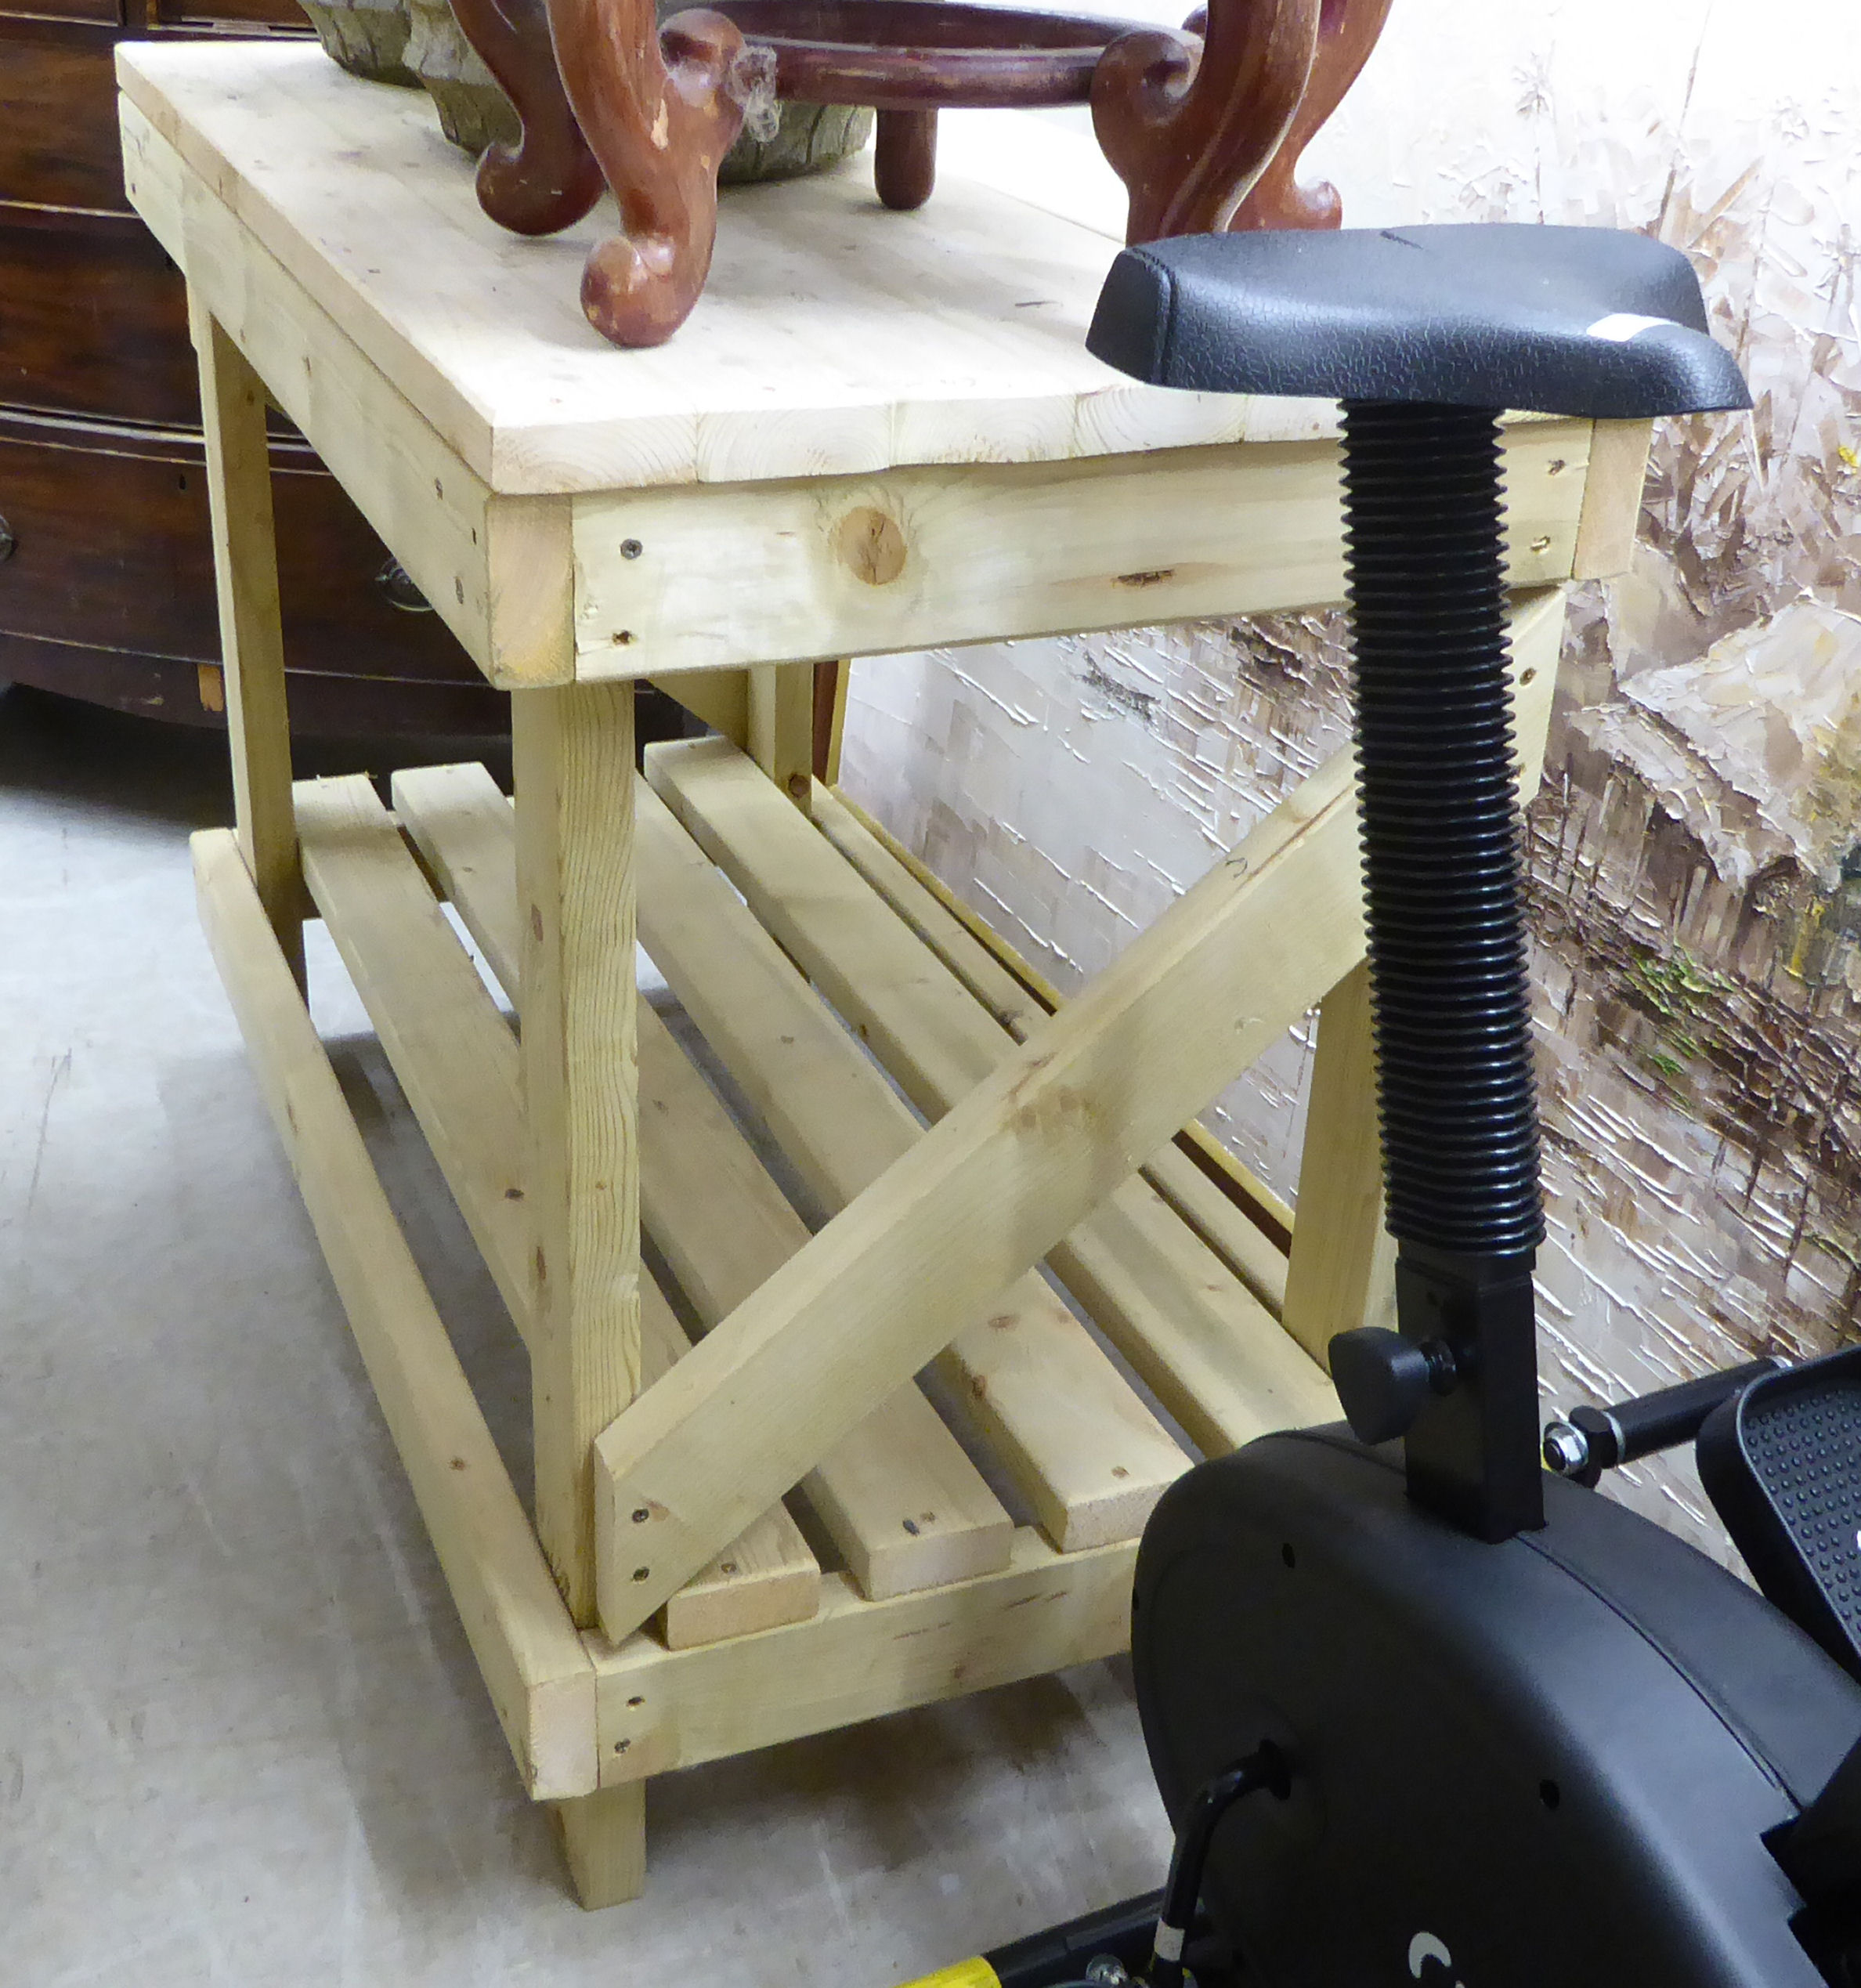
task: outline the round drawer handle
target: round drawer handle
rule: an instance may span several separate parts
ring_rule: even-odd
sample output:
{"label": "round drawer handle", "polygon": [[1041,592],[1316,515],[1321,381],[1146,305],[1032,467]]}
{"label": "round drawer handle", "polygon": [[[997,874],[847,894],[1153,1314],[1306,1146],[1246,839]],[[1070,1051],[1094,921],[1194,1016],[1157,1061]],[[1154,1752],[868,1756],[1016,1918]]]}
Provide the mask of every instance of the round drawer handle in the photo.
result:
{"label": "round drawer handle", "polygon": [[16,548],[17,540],[9,525],[4,517],[0,517],[0,562],[3,562],[13,555]]}
{"label": "round drawer handle", "polygon": [[413,613],[431,613],[434,609],[399,562],[391,558],[376,576],[376,584],[391,605],[401,611]]}

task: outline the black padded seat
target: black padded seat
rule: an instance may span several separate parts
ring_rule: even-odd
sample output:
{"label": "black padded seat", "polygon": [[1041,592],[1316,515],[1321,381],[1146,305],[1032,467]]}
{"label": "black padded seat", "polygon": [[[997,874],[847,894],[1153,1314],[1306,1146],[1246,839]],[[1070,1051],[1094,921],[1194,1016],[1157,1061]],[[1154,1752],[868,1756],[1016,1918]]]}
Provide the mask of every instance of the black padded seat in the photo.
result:
{"label": "black padded seat", "polygon": [[1122,251],[1105,282],[1086,342],[1099,358],[1140,380],[1178,389],[1531,410],[1602,419],[1749,407],[1750,397],[1734,360],[1707,335],[1704,302],[1692,266],[1679,251],[1628,231],[1542,226],[1459,224],[1331,233],[1274,232],[1181,237]]}

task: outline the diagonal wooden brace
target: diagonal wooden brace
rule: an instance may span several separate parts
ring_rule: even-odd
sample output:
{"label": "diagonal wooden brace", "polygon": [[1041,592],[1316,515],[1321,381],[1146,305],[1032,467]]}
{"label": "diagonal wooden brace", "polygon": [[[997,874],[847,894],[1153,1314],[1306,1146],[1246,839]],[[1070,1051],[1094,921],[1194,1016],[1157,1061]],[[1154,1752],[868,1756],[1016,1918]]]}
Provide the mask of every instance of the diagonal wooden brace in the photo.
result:
{"label": "diagonal wooden brace", "polygon": [[[594,1465],[600,1624],[615,1642],[636,1628],[727,1541],[807,1473],[865,1414],[938,1351],[999,1291],[1032,1267],[1364,956],[1350,752],[1337,753],[1070,1003],[1050,1020],[596,1440]],[[1514,660],[1525,761],[1535,779],[1553,685],[1557,593],[1520,603]]]}

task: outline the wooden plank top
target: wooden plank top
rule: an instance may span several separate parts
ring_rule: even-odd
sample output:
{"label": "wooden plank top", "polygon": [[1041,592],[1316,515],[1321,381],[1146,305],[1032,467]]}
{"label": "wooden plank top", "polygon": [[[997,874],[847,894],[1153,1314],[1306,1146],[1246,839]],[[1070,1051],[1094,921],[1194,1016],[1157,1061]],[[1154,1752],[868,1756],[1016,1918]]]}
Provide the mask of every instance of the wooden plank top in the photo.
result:
{"label": "wooden plank top", "polygon": [[540,242],[505,234],[478,210],[471,162],[443,139],[425,93],[360,81],[338,70],[313,44],[121,44],[117,73],[125,94],[215,197],[275,256],[471,468],[497,492],[543,493],[871,472],[900,464],[1052,461],[1209,443],[1328,432],[1328,407],[1173,392],[1133,384],[1084,350],[1084,332],[1122,225],[1120,190],[1089,139],[1020,113],[945,113],[938,188],[920,213],[889,213],[872,192],[870,155],[809,180],[725,190],[711,280],[690,320],[667,346],[646,352],[613,349],[585,323],[577,300],[581,263],[591,242],[615,224],[609,201],[579,227]]}

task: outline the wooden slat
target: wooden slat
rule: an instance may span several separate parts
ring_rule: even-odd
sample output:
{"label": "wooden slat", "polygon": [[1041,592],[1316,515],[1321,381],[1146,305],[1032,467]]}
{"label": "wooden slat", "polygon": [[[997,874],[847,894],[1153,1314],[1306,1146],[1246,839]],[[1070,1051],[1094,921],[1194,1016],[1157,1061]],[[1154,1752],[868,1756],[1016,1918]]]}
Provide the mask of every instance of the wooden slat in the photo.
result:
{"label": "wooden slat", "polygon": [[[296,793],[307,882],[417,1119],[526,1343],[534,1334],[524,1204],[517,1044],[366,775],[300,783]],[[667,1643],[678,1647],[807,1616],[818,1601],[820,1568],[793,1522],[779,1504],[751,1525],[666,1605],[661,1627]],[[689,1345],[669,1305],[649,1278],[642,1289],[641,1368],[649,1384],[670,1368]]]}
{"label": "wooden slat", "polygon": [[[1014,1049],[1016,1036],[940,963],[819,831],[783,804],[749,762],[720,740],[698,740],[653,754],[650,779],[703,849],[743,893],[761,922],[867,1041],[922,1113],[938,1119]],[[1201,1448],[1219,1453],[1271,1429],[1331,1418],[1335,1404],[1323,1375],[1245,1286],[1194,1236],[1147,1181],[1133,1177],[1052,1252],[1052,1266]]]}
{"label": "wooden slat", "polygon": [[[638,837],[642,934],[649,951],[694,1021],[824,1206],[842,1209],[911,1150],[921,1131],[912,1114],[655,795],[641,793]],[[1068,1549],[1133,1535],[1165,1486],[1187,1461],[1056,1294],[1036,1275],[1004,1278],[956,1311],[940,1343],[927,1347],[1057,1543]],[[896,1296],[887,1293],[860,1329],[879,1332]],[[933,1262],[916,1273],[934,1286],[944,1271]]]}
{"label": "wooden slat", "polygon": [[1061,1555],[1031,1528],[1020,1529],[1007,1569],[960,1586],[883,1602],[863,1601],[844,1576],[829,1575],[820,1613],[814,1621],[705,1650],[672,1655],[638,1636],[615,1647],[590,1636],[599,1681],[600,1758],[604,1783],[613,1784],[735,1754],[1105,1657],[1127,1646],[1135,1542]]}
{"label": "wooden slat", "polygon": [[[1063,1004],[1063,999],[862,809],[842,793],[823,790],[816,794],[815,822],[842,855],[1017,1042]],[[1236,1180],[1231,1190],[1216,1184],[1182,1146],[1183,1133],[1146,1162],[1143,1175],[1277,1318],[1285,1298],[1286,1255],[1234,1197],[1239,1196],[1276,1220],[1287,1219],[1287,1211],[1245,1168],[1230,1161]]]}
{"label": "wooden slat", "polygon": [[[705,1326],[716,1325],[808,1242],[808,1231],[762,1166],[742,1133],[656,1014],[641,1007],[641,1100],[643,1126],[643,1214],[647,1228]],[[877,1599],[998,1571],[1007,1563],[1014,1526],[1010,1517],[920,1390],[912,1384],[896,1390],[829,1453],[800,1487],[842,1551],[862,1592]]]}
{"label": "wooden slat", "polygon": [[1652,436],[1652,422],[1643,420],[1596,421],[1588,457],[1582,508],[1573,557],[1573,579],[1613,577],[1628,570],[1635,542]]}
{"label": "wooden slat", "polygon": [[[714,1095],[647,1003],[640,1004],[642,1211],[645,1224],[703,1325],[719,1320],[808,1240],[808,1231]],[[901,1389],[830,1454],[801,1485],[866,1594],[884,1598],[995,1571],[1006,1564],[1012,1528],[1010,1518],[916,1386]],[[511,808],[482,765],[406,769],[394,776],[393,794],[401,821],[506,989],[514,994],[518,938]]]}
{"label": "wooden slat", "polygon": [[1393,1325],[1395,1248],[1384,1227],[1383,1180],[1377,1113],[1368,963],[1359,965],[1326,996],[1321,1005],[1301,1158],[1298,1205],[1283,1318],[1285,1330],[1317,1361],[1328,1366],[1328,1344],[1335,1334],[1369,1325]]}
{"label": "wooden slat", "polygon": [[587,1795],[596,1787],[594,1675],[394,1215],[230,833],[213,830],[193,837],[193,859],[202,920],[263,1092],[503,1730],[532,1797],[551,1799]]}
{"label": "wooden slat", "polygon": [[517,1044],[366,775],[299,783],[295,792],[306,881],[415,1116],[511,1317],[527,1342],[532,1326],[528,1230],[524,1202],[519,1063]]}
{"label": "wooden slat", "polygon": [[[620,491],[578,497],[574,512],[576,675],[587,681],[926,648],[943,644],[1288,609],[1337,601],[1343,590],[1339,448],[1332,442],[1216,446],[1054,463],[984,463],[894,468],[880,475]],[[1569,420],[1513,425],[1503,436],[1509,522],[1508,584],[1534,587],[1568,576],[1575,545],[1591,425]]]}
{"label": "wooden slat", "polygon": [[239,845],[293,974],[302,983],[302,887],[291,804],[291,752],[264,388],[224,329],[190,292],[190,313],[197,352],[222,657],[226,721]]}
{"label": "wooden slat", "polygon": [[[1038,1031],[694,1350],[670,1378],[605,1431],[596,1446],[602,1498],[623,1509],[647,1509],[644,1580],[602,1597],[602,1628],[611,1636],[635,1626],[738,1526],[745,1500],[773,1495],[803,1476],[849,1427],[945,1341],[952,1321],[976,1314],[1050,1249],[1357,961],[1363,951],[1349,755],[1340,754],[1287,800],[1059,1014]],[[675,892],[659,900],[651,946],[661,965],[664,914],[703,927]],[[728,1484],[697,1461],[720,1455],[734,1462]],[[649,865],[645,804],[641,811],[642,869]],[[678,889],[695,891],[681,866]]]}

